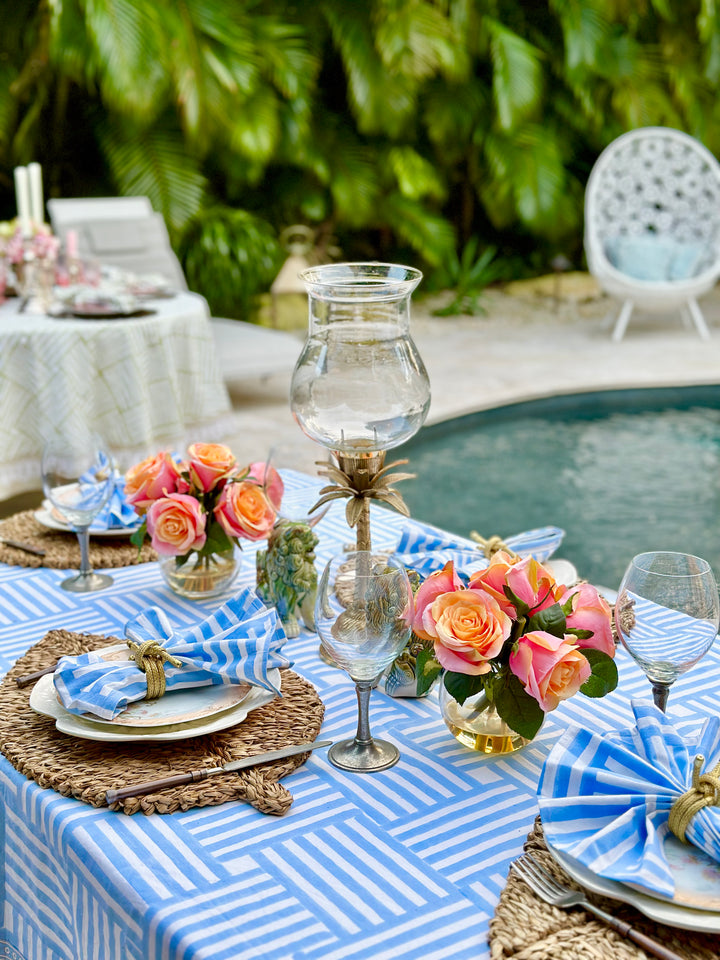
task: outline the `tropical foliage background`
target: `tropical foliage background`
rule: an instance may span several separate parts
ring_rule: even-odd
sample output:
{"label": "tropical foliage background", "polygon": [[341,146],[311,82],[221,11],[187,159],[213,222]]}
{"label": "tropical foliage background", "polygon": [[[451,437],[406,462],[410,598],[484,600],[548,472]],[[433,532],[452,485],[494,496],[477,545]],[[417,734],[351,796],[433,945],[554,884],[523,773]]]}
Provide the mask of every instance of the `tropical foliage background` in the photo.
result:
{"label": "tropical foliage background", "polygon": [[493,279],[543,272],[560,252],[579,267],[582,255],[582,200],[588,173],[601,148],[626,129],[658,123],[684,129],[720,153],[720,6],[713,0],[313,0],[5,0],[0,33],[0,217],[14,216],[13,166],[35,160],[43,163],[46,193],[57,196],[147,195],[165,217],[193,288],[205,294],[216,313],[247,315],[251,293],[267,289],[284,257],[278,236],[291,223],[314,229],[317,257],[337,248],[344,259],[396,259],[423,267],[431,285],[479,286]]}

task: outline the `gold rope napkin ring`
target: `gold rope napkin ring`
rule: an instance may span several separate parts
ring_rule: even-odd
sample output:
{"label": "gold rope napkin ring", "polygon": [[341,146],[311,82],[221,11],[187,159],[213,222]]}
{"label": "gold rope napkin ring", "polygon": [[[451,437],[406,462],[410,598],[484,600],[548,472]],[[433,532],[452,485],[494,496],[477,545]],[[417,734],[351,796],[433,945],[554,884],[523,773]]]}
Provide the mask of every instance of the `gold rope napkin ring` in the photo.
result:
{"label": "gold rope napkin ring", "polygon": [[146,700],[153,700],[158,699],[164,694],[166,685],[163,663],[167,662],[176,667],[182,667],[182,662],[170,654],[161,646],[157,640],[151,639],[139,644],[127,639],[127,644],[132,651],[130,658],[146,676],[147,686]]}
{"label": "gold rope napkin ring", "polygon": [[503,540],[500,536],[496,535],[484,539],[477,531],[470,531],[470,538],[476,542],[483,550],[484,554],[487,559],[491,559],[494,554],[501,551],[508,553],[513,559],[519,556],[513,550]]}
{"label": "gold rope napkin ring", "polygon": [[671,830],[681,841],[686,842],[686,830],[695,814],[707,806],[720,806],[720,763],[709,773],[701,774],[701,770],[705,760],[704,756],[696,755],[693,766],[692,786],[674,802],[669,815],[668,824]]}

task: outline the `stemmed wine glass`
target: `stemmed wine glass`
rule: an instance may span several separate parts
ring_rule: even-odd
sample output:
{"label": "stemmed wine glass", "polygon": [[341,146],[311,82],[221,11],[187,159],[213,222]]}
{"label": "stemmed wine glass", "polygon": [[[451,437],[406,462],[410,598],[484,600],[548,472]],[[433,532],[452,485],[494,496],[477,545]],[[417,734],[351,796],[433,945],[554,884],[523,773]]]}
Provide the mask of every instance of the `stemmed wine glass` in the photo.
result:
{"label": "stemmed wine glass", "polygon": [[315,610],[316,626],[324,649],[334,662],[348,673],[356,686],[358,705],[358,724],[355,738],[334,744],[327,756],[336,767],[353,772],[372,772],[386,769],[396,763],[400,755],[396,745],[371,737],[368,717],[370,693],[384,671],[402,650],[410,636],[413,597],[405,566],[393,559],[363,551],[335,556],[327,565],[320,579]]}
{"label": "stemmed wine glass", "polygon": [[658,551],[639,554],[632,559],[621,582],[615,608],[615,620],[620,640],[651,681],[654,701],[658,708],[665,712],[670,686],[677,678],[691,668],[707,653],[716,637],[720,620],[720,604],[717,584],[710,565],[705,560],[688,554]]}
{"label": "stemmed wine glass", "polygon": [[74,592],[89,592],[99,590],[111,585],[113,581],[110,576],[93,572],[89,558],[89,526],[111,496],[114,486],[114,471],[112,459],[97,438],[85,437],[72,439],[56,437],[45,444],[42,460],[42,479],[45,496],[72,530],[76,532],[80,546],[81,560],[79,573],[62,581],[61,588]]}

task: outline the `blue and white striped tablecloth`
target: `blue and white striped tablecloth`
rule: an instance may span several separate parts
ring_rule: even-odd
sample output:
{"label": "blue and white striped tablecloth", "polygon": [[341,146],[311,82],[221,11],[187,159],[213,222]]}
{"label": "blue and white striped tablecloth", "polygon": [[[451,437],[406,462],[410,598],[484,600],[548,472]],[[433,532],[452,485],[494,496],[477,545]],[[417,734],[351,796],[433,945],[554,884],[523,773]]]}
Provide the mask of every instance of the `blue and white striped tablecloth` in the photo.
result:
{"label": "blue and white striped tablecloth", "polygon": [[[511,860],[518,855],[536,813],[536,792],[542,762],[562,731],[572,722],[599,729],[631,725],[630,698],[649,694],[648,681],[621,649],[619,690],[599,702],[577,696],[549,716],[535,742],[512,758],[483,760],[454,740],[440,718],[436,698],[395,700],[376,690],[371,697],[372,731],[397,743],[403,756],[396,767],[375,775],[353,775],[336,770],[319,750],[285,782],[295,798],[289,814],[278,820],[239,802],[164,816],[124,816],[67,799],[26,779],[0,756],[0,780],[5,928],[0,934],[0,955],[32,960],[334,960],[481,960],[488,957],[487,930]],[[0,667],[5,670],[50,628],[121,634],[125,621],[152,604],[164,607],[174,625],[191,627],[224,599],[203,604],[176,598],[164,585],[154,563],[113,571],[113,587],[84,597],[60,590],[63,571],[0,567]],[[356,699],[349,677],[319,660],[317,637],[306,632],[286,646],[296,671],[314,683],[327,707],[322,737],[339,740],[355,733]],[[711,650],[701,666],[674,685],[669,707],[679,724],[695,730],[699,717],[717,711],[718,650]],[[319,564],[352,538],[344,522],[344,504],[337,504],[320,525]],[[373,508],[373,538],[377,548],[394,546],[404,521],[395,514]],[[254,547],[246,547],[241,583],[254,584]]]}

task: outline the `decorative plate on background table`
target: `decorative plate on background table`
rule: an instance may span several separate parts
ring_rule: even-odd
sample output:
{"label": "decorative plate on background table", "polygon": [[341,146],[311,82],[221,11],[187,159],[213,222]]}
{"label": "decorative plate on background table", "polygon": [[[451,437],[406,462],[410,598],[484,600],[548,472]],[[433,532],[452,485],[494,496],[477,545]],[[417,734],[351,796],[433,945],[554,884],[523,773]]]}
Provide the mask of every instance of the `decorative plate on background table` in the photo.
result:
{"label": "decorative plate on background table", "polygon": [[595,893],[630,904],[652,919],[669,925],[699,932],[720,933],[720,873],[717,863],[702,851],[670,835],[665,840],[665,850],[675,883],[675,897],[671,900],[630,885],[601,877],[575,859],[554,849],[545,837],[548,849],[568,875],[587,889]]}
{"label": "decorative plate on background table", "polygon": [[[48,501],[44,500],[40,508],[34,512],[34,517],[43,527],[61,532],[74,534],[75,532],[61,517]],[[131,525],[120,527],[101,527],[93,523],[90,527],[90,537],[129,537],[140,525],[142,518],[138,516],[136,522]]]}

